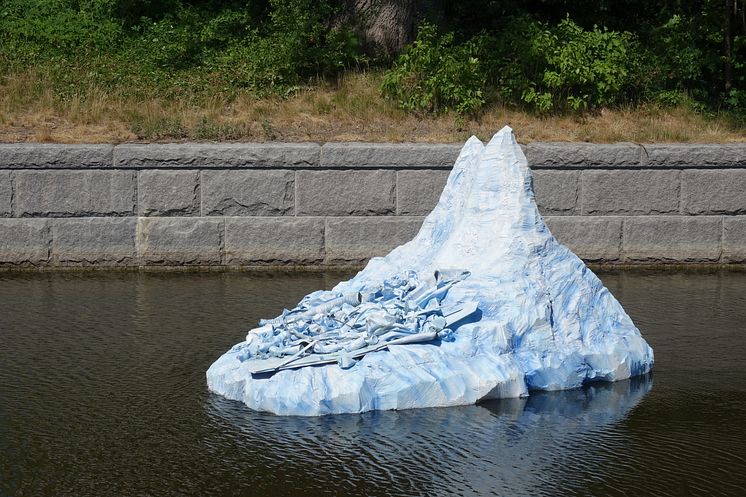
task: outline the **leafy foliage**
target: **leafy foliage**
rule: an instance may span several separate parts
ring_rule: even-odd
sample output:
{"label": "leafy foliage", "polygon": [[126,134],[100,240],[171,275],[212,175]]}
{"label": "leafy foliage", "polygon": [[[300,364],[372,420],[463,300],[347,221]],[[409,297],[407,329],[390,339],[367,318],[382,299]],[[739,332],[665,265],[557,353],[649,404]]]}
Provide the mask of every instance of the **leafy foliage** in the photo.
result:
{"label": "leafy foliage", "polygon": [[270,0],[269,26],[264,30],[255,29],[247,41],[234,44],[218,57],[221,68],[228,70],[233,65],[236,83],[250,87],[259,93],[276,92],[288,94],[315,77],[327,77],[335,74],[357,59],[358,52],[356,39],[350,33],[342,28],[329,28],[325,21],[332,16],[333,10],[329,4],[315,0]]}
{"label": "leafy foliage", "polygon": [[435,25],[424,23],[419,26],[417,40],[395,61],[393,69],[386,74],[382,87],[383,94],[396,101],[400,108],[410,111],[436,113],[452,110],[459,114],[471,113],[479,109],[486,102],[483,93],[486,77],[477,55],[477,45],[472,41],[457,45],[453,43],[454,37],[453,33],[448,33],[439,37]]}
{"label": "leafy foliage", "polygon": [[0,6],[0,74],[5,66],[50,65],[52,61],[67,67],[86,65],[89,72],[107,71],[111,80],[126,80],[134,86],[146,85],[157,90],[171,91],[163,84],[178,72],[187,74],[181,82],[219,85],[231,89],[248,88],[261,95],[274,94],[286,95],[317,78],[332,76],[360,59],[357,39],[342,26],[333,26],[331,21],[336,10],[328,0],[268,0],[249,3],[238,1],[196,1],[188,3],[177,0],[154,2],[143,0],[5,0]]}
{"label": "leafy foliage", "polygon": [[432,24],[421,24],[417,40],[397,60],[387,75],[383,87],[384,94],[395,99],[404,110],[437,112],[450,109],[459,114],[475,111],[485,103],[485,91],[488,80],[497,87],[502,98],[510,103],[523,102],[541,112],[556,110],[578,111],[616,103],[621,99],[623,90],[630,81],[638,55],[632,34],[599,29],[585,30],[567,18],[554,27],[524,18],[517,18],[500,37],[483,32],[460,44],[454,43],[454,32],[439,36]]}
{"label": "leafy foliage", "polygon": [[22,71],[37,71],[53,82],[57,99],[72,98],[81,87],[113,88],[135,98],[155,95],[172,98],[210,92],[229,99],[240,92],[285,96],[323,79],[331,79],[351,67],[372,65],[389,69],[382,87],[382,93],[408,112],[472,114],[491,102],[519,106],[541,113],[584,112],[610,106],[648,102],[662,106],[686,105],[704,112],[728,111],[746,121],[746,1],[692,0],[658,3],[645,0],[594,0],[525,2],[518,0],[465,0],[458,2],[425,2],[420,17],[436,22],[420,22],[416,39],[393,62],[387,57],[370,60],[364,56],[349,15],[340,15],[351,3],[341,0],[54,0],[0,0],[0,78]]}
{"label": "leafy foliage", "polygon": [[[523,68],[529,82],[528,87],[523,89],[521,99],[543,113],[558,108],[576,111],[608,105],[618,102],[622,97],[621,92],[630,81],[630,77],[638,55],[632,34],[598,29],[585,30],[569,19],[565,19],[555,27],[544,26],[534,35],[529,55]],[[533,68],[539,69],[532,73]]]}
{"label": "leafy foliage", "polygon": [[0,4],[0,46],[5,54],[12,51],[25,58],[40,55],[55,55],[96,50],[106,50],[121,39],[122,29],[117,20],[107,16],[107,8],[94,2],[82,2],[78,8],[64,0],[6,0]]}

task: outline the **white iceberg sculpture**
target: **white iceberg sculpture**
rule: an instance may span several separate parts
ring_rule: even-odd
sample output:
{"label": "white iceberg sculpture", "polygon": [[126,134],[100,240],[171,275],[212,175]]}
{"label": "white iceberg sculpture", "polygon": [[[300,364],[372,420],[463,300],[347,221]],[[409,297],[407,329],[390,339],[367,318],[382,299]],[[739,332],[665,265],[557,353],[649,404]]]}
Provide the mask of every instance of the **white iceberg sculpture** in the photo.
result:
{"label": "white iceberg sculpture", "polygon": [[621,380],[651,372],[654,353],[618,302],[581,260],[552,236],[540,215],[534,199],[530,169],[509,127],[504,127],[486,146],[475,137],[468,139],[455,164],[436,208],[428,215],[415,238],[381,258],[375,258],[354,277],[331,290],[311,293],[295,308],[274,319],[263,321],[240,343],[220,357],[207,371],[207,386],[214,392],[245,403],[252,409],[290,415],[314,415],[471,404],[487,399],[528,396],[531,390],[573,389],[589,382]]}

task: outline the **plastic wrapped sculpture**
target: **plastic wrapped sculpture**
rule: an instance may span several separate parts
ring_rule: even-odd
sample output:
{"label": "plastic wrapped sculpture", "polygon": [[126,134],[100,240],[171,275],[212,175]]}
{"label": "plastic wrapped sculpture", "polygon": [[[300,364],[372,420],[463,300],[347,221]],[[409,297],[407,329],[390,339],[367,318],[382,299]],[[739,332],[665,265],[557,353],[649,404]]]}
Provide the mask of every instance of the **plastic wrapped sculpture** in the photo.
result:
{"label": "plastic wrapped sculpture", "polygon": [[375,258],[353,278],[328,291],[317,291],[307,296],[294,308],[271,320],[263,320],[243,340],[218,359],[206,373],[210,390],[247,404],[251,409],[289,415],[309,415],[471,404],[485,399],[527,396],[531,390],[554,390],[575,388],[592,381],[617,381],[650,372],[654,363],[653,352],[620,304],[578,257],[553,237],[536,209],[530,170],[510,128],[504,127],[486,146],[475,137],[468,140],[460,153],[438,203],[414,239],[381,258]]}

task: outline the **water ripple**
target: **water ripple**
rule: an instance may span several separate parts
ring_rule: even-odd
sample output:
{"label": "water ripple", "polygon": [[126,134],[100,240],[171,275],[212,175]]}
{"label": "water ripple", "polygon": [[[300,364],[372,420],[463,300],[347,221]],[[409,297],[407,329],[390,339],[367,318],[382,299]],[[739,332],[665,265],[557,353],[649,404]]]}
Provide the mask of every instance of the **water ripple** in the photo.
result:
{"label": "water ripple", "polygon": [[210,394],[205,387],[204,369],[261,317],[270,317],[316,288],[330,286],[349,275],[212,273],[204,274],[74,273],[0,274],[0,496],[222,495],[745,495],[746,463],[746,374],[744,324],[746,320],[746,273],[617,272],[600,275],[656,349],[656,376],[627,382],[462,407],[312,418],[279,417],[250,411],[244,405]]}

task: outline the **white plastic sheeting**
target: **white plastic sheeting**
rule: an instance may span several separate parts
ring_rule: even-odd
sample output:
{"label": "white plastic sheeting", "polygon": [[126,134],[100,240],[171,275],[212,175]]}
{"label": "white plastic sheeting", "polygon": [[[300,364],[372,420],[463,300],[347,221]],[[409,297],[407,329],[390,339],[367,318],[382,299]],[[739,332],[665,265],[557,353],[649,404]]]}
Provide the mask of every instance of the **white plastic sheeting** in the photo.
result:
{"label": "white plastic sheeting", "polygon": [[615,381],[650,372],[654,354],[621,306],[583,262],[551,235],[539,213],[534,198],[530,170],[510,128],[504,127],[486,146],[473,136],[462,149],[438,203],[414,239],[381,258],[375,258],[355,277],[336,286],[330,296],[366,295],[381,288],[384,282],[403,274],[433,274],[437,271],[468,271],[471,275],[450,287],[438,305],[452,309],[476,301],[479,310],[453,328],[448,340],[394,345],[367,354],[345,369],[337,363],[281,370],[272,375],[252,376],[251,360],[246,360],[246,341],[239,344],[219,358],[207,371],[208,387],[214,392],[247,404],[250,408],[280,414],[309,415],[471,404],[485,399],[526,396],[532,390],[572,389],[593,381]]}
{"label": "white plastic sheeting", "polygon": [[458,323],[478,310],[477,302],[469,302],[454,308],[443,308],[441,303],[451,287],[470,275],[467,271],[444,272],[436,271],[431,278],[421,278],[412,270],[404,274],[385,280],[382,285],[364,294],[358,291],[343,296],[333,292],[318,291],[306,296],[294,310],[284,310],[280,317],[270,320],[261,320],[259,328],[250,331],[245,341],[234,346],[230,352],[239,352],[238,359],[243,362],[248,361],[247,366],[253,376],[274,373],[281,370],[335,363],[345,369],[351,367],[364,355],[395,345],[429,342],[437,339],[452,340],[453,331],[448,326]]}

